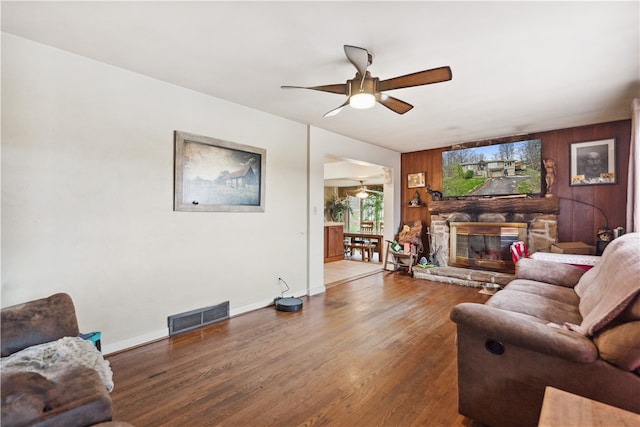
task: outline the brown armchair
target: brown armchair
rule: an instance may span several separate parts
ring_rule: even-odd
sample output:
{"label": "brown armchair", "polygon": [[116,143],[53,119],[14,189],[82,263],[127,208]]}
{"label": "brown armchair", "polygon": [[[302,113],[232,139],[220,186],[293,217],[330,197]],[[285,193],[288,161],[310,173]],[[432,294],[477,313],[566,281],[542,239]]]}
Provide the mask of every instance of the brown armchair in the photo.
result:
{"label": "brown armchair", "polygon": [[[2,400],[1,413],[3,427],[28,425],[78,427],[111,421],[112,417],[112,402],[104,383],[96,370],[81,365],[68,370],[62,370],[52,379],[28,370],[2,372],[1,381],[1,396]],[[1,309],[1,355],[5,357],[32,346],[58,340],[64,337],[77,337],[79,333],[74,305],[69,295],[60,293],[52,296]]]}

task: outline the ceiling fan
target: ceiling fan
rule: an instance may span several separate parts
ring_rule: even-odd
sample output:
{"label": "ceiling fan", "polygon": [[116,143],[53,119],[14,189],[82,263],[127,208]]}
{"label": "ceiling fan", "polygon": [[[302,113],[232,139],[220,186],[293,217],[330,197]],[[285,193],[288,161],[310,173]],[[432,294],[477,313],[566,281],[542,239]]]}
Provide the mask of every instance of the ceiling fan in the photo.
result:
{"label": "ceiling fan", "polygon": [[363,181],[359,181],[360,183],[360,188],[358,188],[355,192],[355,196],[362,199],[367,198],[369,193],[379,194],[383,194],[383,192],[382,191],[372,190],[367,189],[367,185],[363,185]]}
{"label": "ceiling fan", "polygon": [[372,108],[378,102],[398,114],[403,114],[412,109],[412,105],[383,93],[385,91],[448,81],[452,79],[452,73],[449,66],[441,67],[417,72],[381,81],[378,77],[372,77],[367,69],[372,63],[373,55],[365,49],[356,46],[344,45],[344,50],[348,59],[355,67],[357,71],[355,77],[342,84],[334,84],[308,87],[294,86],[280,86],[285,89],[293,88],[300,89],[308,89],[338,94],[347,95],[347,100],[341,105],[326,113],[324,117],[336,116],[347,104],[356,109]]}

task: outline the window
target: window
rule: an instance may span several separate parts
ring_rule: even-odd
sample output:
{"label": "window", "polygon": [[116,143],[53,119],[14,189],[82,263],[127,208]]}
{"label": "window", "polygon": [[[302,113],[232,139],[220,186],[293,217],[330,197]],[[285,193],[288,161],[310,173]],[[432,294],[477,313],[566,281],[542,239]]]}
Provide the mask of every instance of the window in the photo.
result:
{"label": "window", "polygon": [[366,199],[362,199],[354,196],[348,196],[348,199],[351,210],[348,216],[348,222],[347,229],[352,232],[359,231],[361,221],[374,221],[374,231],[377,232],[381,230],[380,223],[384,221],[384,213],[383,194],[380,192],[375,192],[371,191]]}

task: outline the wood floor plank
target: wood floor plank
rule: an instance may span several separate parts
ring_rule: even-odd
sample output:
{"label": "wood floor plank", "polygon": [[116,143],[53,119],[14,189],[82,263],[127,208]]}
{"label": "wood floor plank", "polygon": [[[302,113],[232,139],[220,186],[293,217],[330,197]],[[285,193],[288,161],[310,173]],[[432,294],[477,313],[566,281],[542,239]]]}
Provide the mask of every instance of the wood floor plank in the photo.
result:
{"label": "wood floor plank", "polygon": [[114,407],[114,419],[127,421],[137,426],[330,426],[343,425],[366,426],[455,425],[474,426],[473,422],[457,414],[455,326],[449,319],[450,308],[461,302],[485,302],[488,298],[476,289],[415,279],[407,275],[379,273],[332,287],[326,293],[305,298],[303,310],[293,313],[279,312],[267,307],[216,324],[107,357],[113,369],[115,386],[112,396]]}

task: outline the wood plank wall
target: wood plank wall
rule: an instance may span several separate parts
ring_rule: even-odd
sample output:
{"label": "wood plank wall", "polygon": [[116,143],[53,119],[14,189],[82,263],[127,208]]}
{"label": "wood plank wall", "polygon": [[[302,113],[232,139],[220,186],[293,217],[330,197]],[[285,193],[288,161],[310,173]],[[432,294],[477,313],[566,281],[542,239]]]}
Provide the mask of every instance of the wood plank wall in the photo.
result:
{"label": "wood plank wall", "polygon": [[[562,242],[579,241],[592,245],[596,244],[598,228],[605,225],[605,219],[598,209],[577,201],[593,204],[602,209],[608,218],[609,229],[619,226],[625,227],[626,213],[628,163],[631,132],[631,119],[598,124],[548,131],[484,141],[478,144],[505,142],[509,141],[540,138],[542,142],[542,159],[550,158],[556,160],[556,180],[551,191],[560,197],[560,212],[558,218],[558,240]],[[569,161],[570,143],[575,142],[583,142],[611,138],[616,138],[616,158],[617,184],[574,187],[569,186]],[[407,173],[426,172],[426,183],[436,190],[442,189],[441,153],[451,147],[442,148],[405,153],[401,155],[401,176],[403,180],[402,201],[402,224],[420,220],[428,226],[431,222],[427,207],[431,199],[425,188],[419,188],[419,196],[426,206],[420,207],[409,207],[408,202],[414,197],[415,189],[407,188]]]}

